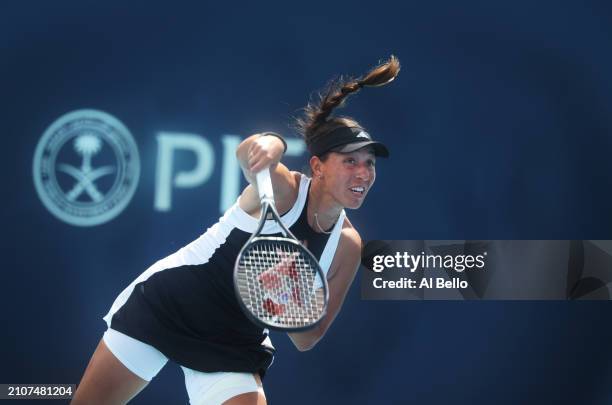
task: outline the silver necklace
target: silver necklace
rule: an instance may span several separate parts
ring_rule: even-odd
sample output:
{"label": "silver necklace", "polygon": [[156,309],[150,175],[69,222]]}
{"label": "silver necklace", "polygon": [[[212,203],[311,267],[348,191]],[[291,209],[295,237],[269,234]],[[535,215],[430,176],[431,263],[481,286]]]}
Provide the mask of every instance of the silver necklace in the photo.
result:
{"label": "silver necklace", "polygon": [[332,231],[327,231],[323,230],[323,229],[319,223],[318,219],[318,215],[315,211],[314,216],[315,222],[320,231],[325,234],[329,235],[333,232],[333,228],[332,226]]}

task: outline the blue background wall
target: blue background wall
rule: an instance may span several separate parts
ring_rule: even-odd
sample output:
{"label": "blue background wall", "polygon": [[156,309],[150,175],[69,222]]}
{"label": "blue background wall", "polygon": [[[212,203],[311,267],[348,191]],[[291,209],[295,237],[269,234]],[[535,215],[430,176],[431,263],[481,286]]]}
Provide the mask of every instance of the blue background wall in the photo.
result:
{"label": "blue background wall", "polygon": [[[611,155],[612,147],[612,8],[605,2],[424,2],[353,4],[300,3],[155,5],[148,2],[24,2],[0,5],[0,102],[2,121],[2,243],[4,260],[0,299],[2,317],[0,383],[77,383],[106,326],[101,319],[118,293],[147,266],[197,237],[219,217],[221,135],[273,130],[295,137],[287,124],[312,93],[336,74],[360,74],[392,53],[404,64],[399,79],[387,87],[365,90],[351,100],[343,113],[356,117],[375,137],[389,144],[393,158],[378,164],[378,182],[361,210],[348,213],[364,239],[612,239]],[[283,334],[272,336],[279,352],[265,382],[270,404],[331,404],[612,403],[610,303],[530,302],[361,302],[358,285],[353,287],[341,314],[324,340],[311,352],[298,353]],[[132,132],[141,155],[141,179],[131,204],[113,221],[94,227],[74,227],[58,220],[47,211],[36,194],[32,179],[32,161],[36,144],[47,127],[62,114],[81,108],[98,108],[120,119]],[[174,190],[172,211],[160,212],[153,208],[157,147],[156,136],[161,130],[202,135],[213,144],[217,158],[212,178],[199,188]],[[185,403],[187,398],[179,368],[169,364],[133,403]],[[289,166],[299,170],[307,162],[306,157],[286,159]],[[194,164],[184,155],[185,169]]]}

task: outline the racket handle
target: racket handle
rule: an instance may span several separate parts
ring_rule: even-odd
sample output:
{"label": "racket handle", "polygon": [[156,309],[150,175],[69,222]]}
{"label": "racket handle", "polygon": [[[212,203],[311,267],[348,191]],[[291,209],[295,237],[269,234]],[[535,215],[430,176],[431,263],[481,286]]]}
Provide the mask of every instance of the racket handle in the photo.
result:
{"label": "racket handle", "polygon": [[269,167],[267,167],[260,171],[256,175],[257,187],[259,194],[260,198],[262,201],[266,199],[274,201],[274,198],[272,185]]}

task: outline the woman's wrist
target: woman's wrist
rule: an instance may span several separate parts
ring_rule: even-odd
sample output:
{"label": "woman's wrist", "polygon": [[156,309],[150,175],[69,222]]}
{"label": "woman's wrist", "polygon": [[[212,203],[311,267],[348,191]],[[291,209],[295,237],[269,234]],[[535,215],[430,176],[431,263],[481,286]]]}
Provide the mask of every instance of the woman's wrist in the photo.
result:
{"label": "woman's wrist", "polygon": [[287,149],[287,144],[285,140],[280,134],[273,132],[265,132],[260,134],[260,137],[267,136],[272,136],[277,138],[282,142],[284,149],[283,154],[286,153]]}

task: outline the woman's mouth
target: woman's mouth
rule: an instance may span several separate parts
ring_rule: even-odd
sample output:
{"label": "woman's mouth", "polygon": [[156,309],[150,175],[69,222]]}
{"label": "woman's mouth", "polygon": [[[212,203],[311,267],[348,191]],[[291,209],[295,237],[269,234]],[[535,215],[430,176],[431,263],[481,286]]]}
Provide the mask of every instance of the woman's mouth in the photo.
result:
{"label": "woman's mouth", "polygon": [[350,189],[353,194],[359,196],[363,196],[365,192],[365,187],[351,187]]}

